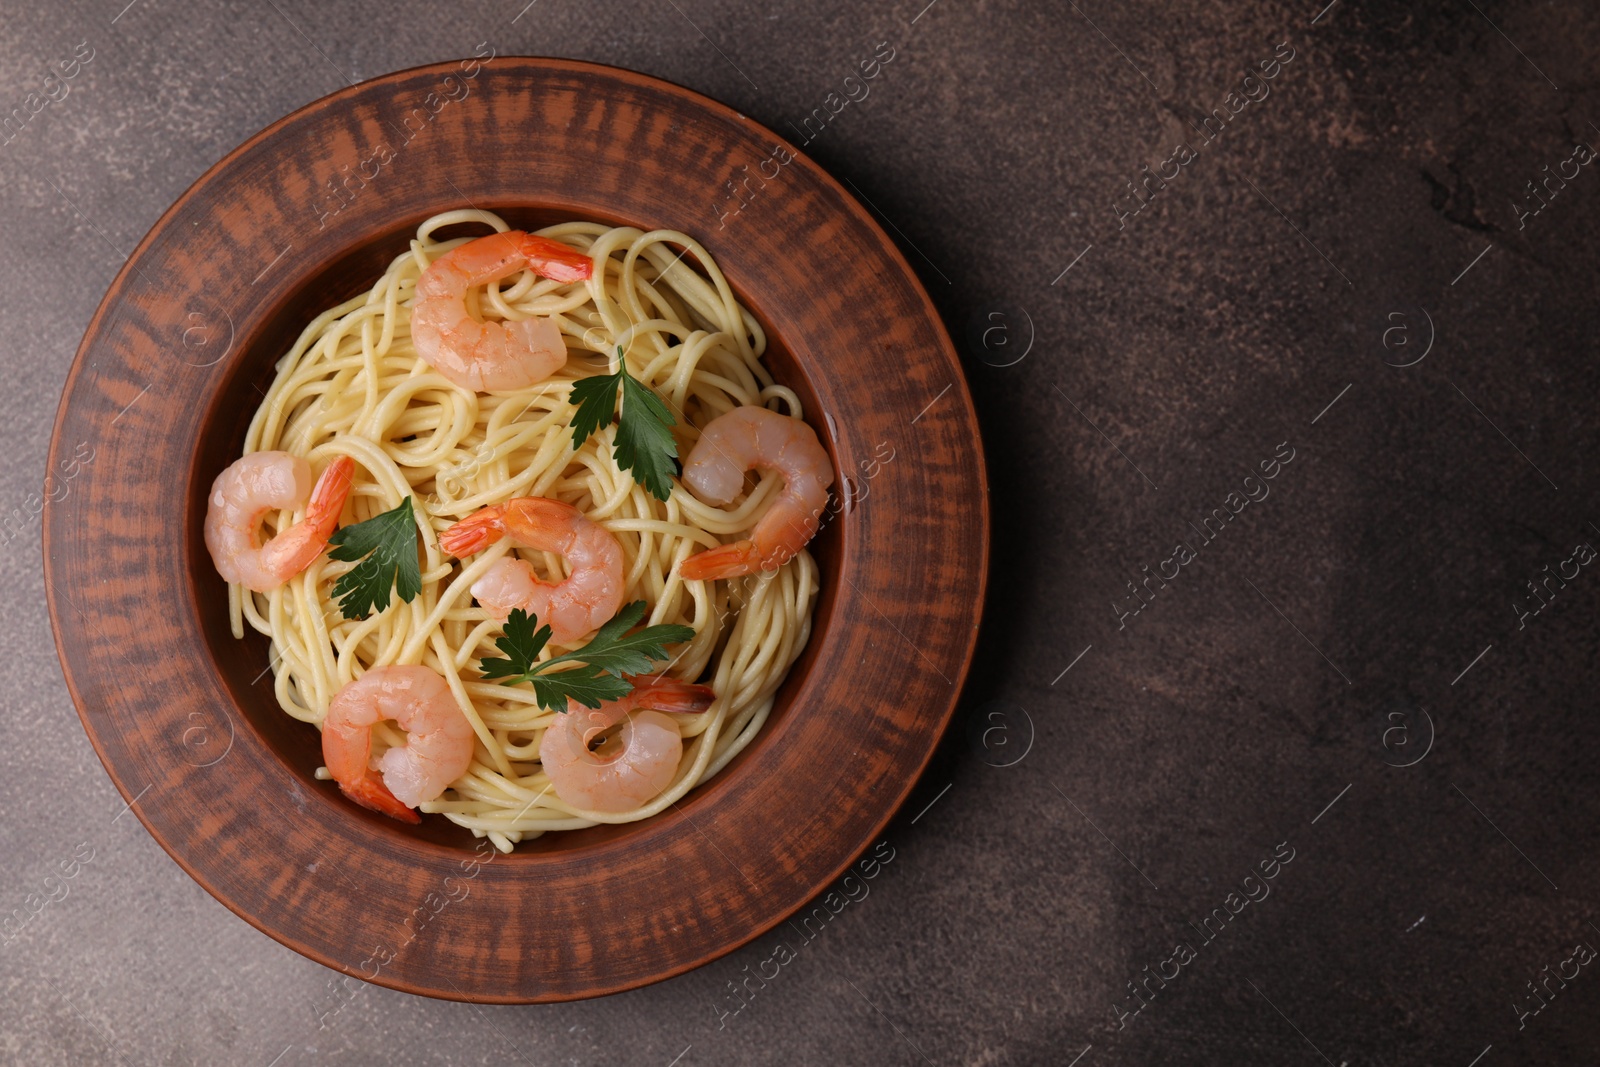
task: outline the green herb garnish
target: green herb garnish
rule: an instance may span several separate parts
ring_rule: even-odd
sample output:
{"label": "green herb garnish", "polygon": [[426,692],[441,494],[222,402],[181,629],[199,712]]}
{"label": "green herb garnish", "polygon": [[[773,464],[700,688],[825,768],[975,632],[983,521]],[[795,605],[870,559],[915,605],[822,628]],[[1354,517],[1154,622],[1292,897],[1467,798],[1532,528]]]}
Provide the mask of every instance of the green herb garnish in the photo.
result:
{"label": "green herb garnish", "polygon": [[[549,710],[566,711],[569,699],[591,708],[627,695],[635,687],[623,676],[647,672],[654,661],[667,658],[664,645],[685,642],[696,636],[693,628],[680,625],[651,625],[631,634],[625,633],[644,618],[646,603],[642,600],[625,605],[614,618],[599,628],[592,640],[581,648],[540,663],[536,659],[551,637],[551,629],[521,609],[514,609],[504,625],[504,635],[495,642],[507,658],[485,658],[479,662],[484,678],[500,678],[505,686],[532,682],[538,703]],[[583,666],[547,673],[552,667],[573,662]]]}
{"label": "green herb garnish", "polygon": [[392,590],[403,602],[410,602],[421,590],[421,575],[416,543],[417,529],[411,497],[407,497],[395,509],[338,530],[328,540],[335,547],[329,554],[333,560],[360,563],[341,576],[334,585],[333,592],[345,620],[364,617],[374,609],[381,611],[390,606]]}
{"label": "green herb garnish", "polygon": [[671,492],[670,478],[676,473],[677,447],[669,428],[677,423],[660,397],[628,372],[622,350],[618,347],[618,369],[615,373],[584,378],[574,383],[570,396],[578,409],[572,421],[574,447],[580,447],[589,436],[611,420],[616,407],[617,387],[621,386],[622,406],[614,448],[614,455],[619,468],[632,471],[636,481],[658,499],[667,500]]}

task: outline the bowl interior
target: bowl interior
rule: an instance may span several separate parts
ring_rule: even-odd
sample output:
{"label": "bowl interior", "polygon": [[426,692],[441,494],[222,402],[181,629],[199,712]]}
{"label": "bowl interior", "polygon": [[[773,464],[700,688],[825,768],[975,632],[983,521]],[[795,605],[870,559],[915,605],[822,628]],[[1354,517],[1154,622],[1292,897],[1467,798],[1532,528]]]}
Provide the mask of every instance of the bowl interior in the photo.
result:
{"label": "bowl interior", "polygon": [[[272,689],[267,638],[247,628],[244,640],[233,639],[228,624],[226,586],[214,569],[201,534],[209,486],[220,471],[239,456],[247,426],[274,374],[274,366],[310,321],[323,311],[368,289],[407,244],[427,215],[396,219],[390,228],[369,234],[342,253],[310,268],[261,319],[261,326],[238,335],[212,406],[202,413],[187,500],[186,549],[191,600],[211,658],[234,702],[242,729],[252,730],[304,784],[306,792],[337,808],[347,818],[366,821],[366,832],[399,836],[466,851],[475,843],[470,832],[437,815],[427,816],[414,828],[346,802],[332,782],[318,782],[313,774],[322,761],[319,730],[287,715],[278,705]],[[715,803],[719,791],[773,735],[786,717],[830,625],[838,587],[846,511],[825,524],[808,547],[819,563],[820,583],[810,640],[779,690],[769,719],[753,742],[709,782],[689,792],[679,805],[690,810]],[[845,493],[838,466],[839,449],[806,369],[764,315],[759,296],[730,275],[730,286],[767,332],[768,348],[763,358],[775,379],[799,394],[809,421],[835,461],[835,491]],[[509,860],[604,845],[648,826],[648,821],[547,834],[519,845]],[[571,219],[570,213],[527,204],[484,203],[515,227],[531,230]],[[591,221],[651,229],[649,221],[589,216]]]}

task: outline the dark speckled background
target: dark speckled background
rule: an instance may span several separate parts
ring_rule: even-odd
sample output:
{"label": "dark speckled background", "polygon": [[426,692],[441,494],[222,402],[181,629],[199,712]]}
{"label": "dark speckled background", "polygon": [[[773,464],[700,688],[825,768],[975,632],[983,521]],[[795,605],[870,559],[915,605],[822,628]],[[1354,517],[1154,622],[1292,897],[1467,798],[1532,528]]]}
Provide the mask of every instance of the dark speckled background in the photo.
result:
{"label": "dark speckled background", "polygon": [[[1600,169],[1573,161],[1575,144],[1599,145],[1595,9],[1576,0],[1288,3],[769,2],[379,4],[74,2],[0,12],[0,119],[43,88],[51,65],[93,48],[64,96],[0,139],[0,360],[10,416],[0,425],[0,577],[7,594],[0,612],[0,1061],[22,1064],[1075,1064],[1582,1065],[1600,1060],[1600,927],[1594,652],[1600,575],[1575,561],[1543,610],[1526,584],[1598,542],[1593,283]],[[994,590],[961,723],[887,839],[895,857],[840,916],[746,1003],[729,990],[777,951],[775,936],[673,982],[591,1003],[488,1009],[353,986],[259,934],[208,897],[146,835],[100,769],[62,685],[45,614],[35,508],[55,404],[79,336],[128,249],[203,169],[273,119],[354,79],[470,53],[482,41],[503,53],[554,54],[618,64],[693,86],[788,134],[881,44],[895,50],[866,99],[848,105],[806,149],[881,212],[964,346],[991,463],[995,528]],[[1177,174],[1136,213],[1126,194],[1145,167]],[[1167,567],[1180,540],[1195,557],[1137,601],[1127,584]],[[1190,525],[1231,503],[1240,513],[1204,545]],[[1220,106],[1228,128],[1209,142],[1192,124]],[[1563,170],[1576,176],[1535,201],[1527,184]],[[1275,52],[1289,56],[1270,81],[1244,80]],[[1293,455],[1268,482],[1245,479],[1274,455]],[[1240,909],[1209,941],[1203,919]],[[1245,882],[1276,851],[1275,878]]]}

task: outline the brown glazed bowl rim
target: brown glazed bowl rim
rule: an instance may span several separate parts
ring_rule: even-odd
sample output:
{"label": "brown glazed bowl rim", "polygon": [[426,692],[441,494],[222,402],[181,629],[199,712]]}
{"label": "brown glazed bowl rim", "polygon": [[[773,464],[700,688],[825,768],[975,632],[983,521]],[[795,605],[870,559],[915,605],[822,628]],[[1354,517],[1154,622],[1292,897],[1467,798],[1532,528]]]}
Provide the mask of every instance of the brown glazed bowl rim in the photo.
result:
{"label": "brown glazed bowl rim", "polygon": [[[635,988],[703,965],[771,930],[847,871],[905,801],[947,727],[972,660],[988,574],[989,514],[982,445],[959,359],[930,298],[896,245],[843,187],[784,138],[701,94],[637,72],[566,59],[495,56],[412,68],[341,89],[276,121],[215,163],[162,216],[121,268],[87,328],[64,387],[50,446],[49,471],[62,471],[90,449],[66,495],[44,505],[43,550],[48,607],[65,679],[89,738],[120,793],[156,840],[209,894],[273,939],[335,970],[409,993],[476,1002],[523,1003],[577,999]],[[215,587],[196,531],[227,405],[266,374],[286,328],[284,307],[333,275],[329,262],[377,264],[405,225],[462,202],[535,217],[593,217],[685,231],[703,243],[774,337],[774,358],[786,362],[838,470],[860,482],[818,550],[828,569],[818,628],[756,744],[676,807],[618,833],[477,862],[458,845],[361,812],[291,761],[218,643]],[[322,180],[371,163],[374,138],[397,135],[396,107],[428,100],[417,134],[447,168],[393,153],[393,165],[330,215]],[[771,166],[780,173],[740,191],[724,182]],[[223,335],[227,343],[195,360],[187,349]],[[513,128],[539,151],[521,148],[500,130]]]}

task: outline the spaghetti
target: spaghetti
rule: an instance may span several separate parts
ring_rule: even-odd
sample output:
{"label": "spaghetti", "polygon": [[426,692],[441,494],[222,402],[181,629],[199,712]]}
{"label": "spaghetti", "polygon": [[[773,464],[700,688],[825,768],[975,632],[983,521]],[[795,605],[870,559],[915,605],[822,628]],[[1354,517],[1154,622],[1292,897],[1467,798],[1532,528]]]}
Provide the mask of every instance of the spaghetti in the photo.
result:
{"label": "spaghetti", "polygon": [[[741,406],[772,406],[800,419],[802,406],[794,391],[775,383],[761,361],[767,338],[703,247],[681,232],[567,222],[538,232],[589,255],[594,273],[588,281],[562,283],[528,272],[468,294],[467,308],[481,319],[521,320],[545,315],[559,328],[570,359],[545,381],[514,392],[478,393],[453,385],[419,357],[410,333],[411,306],[422,270],[470,237],[442,238],[441,231],[475,222],[505,233],[509,224],[490,212],[460,209],[431,217],[369,291],[328,310],[311,322],[285,356],[247,431],[243,452],[282,450],[322,468],[343,455],[355,463],[344,523],[367,520],[413,497],[421,539],[422,592],[365,618],[344,619],[332,594],[335,580],[355,566],[321,555],[288,581],[264,594],[230,582],[229,605],[235,638],[248,626],[270,637],[276,699],[287,714],[320,727],[337,692],[376,666],[421,664],[441,674],[476,735],[471,765],[439,798],[419,805],[491,840],[502,851],[541,833],[648,818],[723,768],[761,730],[779,686],[808,639],[818,573],[804,549],[773,571],[727,582],[687,581],[676,572],[682,560],[749,527],[780,495],[783,477],[766,472],[726,509],[707,505],[674,480],[669,499],[659,500],[619,467],[612,453],[617,427],[607,425],[573,448],[571,386],[589,374],[607,372],[618,357],[676,413],[679,443],[692,443],[711,420]],[[438,533],[482,508],[533,495],[567,503],[614,535],[624,554],[625,600],[648,602],[647,624],[684,624],[695,632],[666,668],[671,677],[710,684],[717,696],[708,711],[682,722],[683,755],[669,787],[645,804],[622,813],[582,810],[557,798],[539,761],[540,737],[560,713],[539,707],[530,686],[505,686],[480,677],[475,661],[493,655],[502,624],[472,599],[471,586],[509,552],[518,551],[508,538],[465,561],[441,552]],[[520,550],[543,579],[560,582],[568,572],[561,556]],[[404,743],[404,734],[387,722],[374,728],[375,750]],[[266,516],[266,533],[288,529],[294,515],[279,509]],[[551,640],[540,660],[574,650]],[[702,275],[683,261],[688,253],[704,266]]]}

